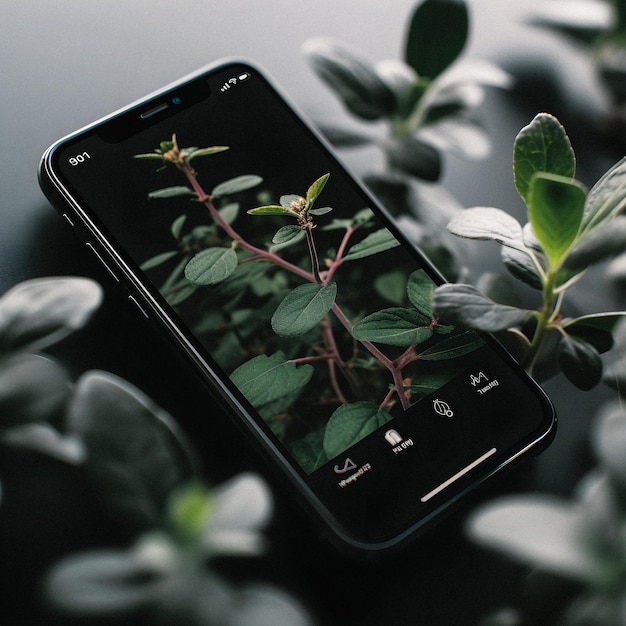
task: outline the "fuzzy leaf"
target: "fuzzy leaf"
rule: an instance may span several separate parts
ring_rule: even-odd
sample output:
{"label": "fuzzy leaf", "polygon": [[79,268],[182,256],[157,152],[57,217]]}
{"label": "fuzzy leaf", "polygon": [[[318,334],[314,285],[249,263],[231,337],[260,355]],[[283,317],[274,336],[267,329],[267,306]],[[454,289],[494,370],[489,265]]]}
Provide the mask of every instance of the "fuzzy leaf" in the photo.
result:
{"label": "fuzzy leaf", "polygon": [[469,24],[469,18],[466,3],[462,0],[426,0],[419,5],[413,14],[409,28],[405,50],[405,60],[419,75],[433,79],[437,77],[457,59],[464,47],[468,36]]}
{"label": "fuzzy leaf", "polygon": [[148,194],[148,198],[153,199],[166,199],[175,197],[186,196],[192,196],[196,194],[191,188],[184,186],[173,186],[153,191]]}
{"label": "fuzzy leaf", "polygon": [[606,172],[587,194],[581,232],[585,233],[608,220],[612,220],[626,208],[626,156]]}
{"label": "fuzzy leaf", "polygon": [[598,352],[595,347],[589,343],[570,335],[566,335],[561,338],[559,345],[559,352],[558,356],[559,364],[563,373],[568,380],[578,388],[586,391],[591,389],[597,385],[601,380],[602,376],[602,362]]}
{"label": "fuzzy leaf", "polygon": [[424,270],[420,269],[415,271],[410,275],[406,285],[406,290],[409,301],[421,315],[428,319],[432,319],[432,295],[436,286],[432,279],[428,276]]}
{"label": "fuzzy leaf", "polygon": [[177,218],[176,218],[170,227],[170,231],[174,238],[178,240],[181,235],[182,229],[186,221],[187,217],[184,213]]}
{"label": "fuzzy leaf", "polygon": [[230,376],[231,381],[236,385],[246,398],[257,410],[261,410],[265,407],[276,406],[276,403],[286,398],[287,402],[285,408],[294,401],[312,377],[315,368],[308,364],[298,366],[288,361],[283,352],[279,351],[270,356],[260,355],[246,362],[234,370]]}
{"label": "fuzzy leaf", "polygon": [[289,210],[282,206],[278,205],[266,205],[264,206],[258,207],[248,210],[247,213],[251,215],[262,215],[266,216],[275,215],[288,215],[293,217],[295,216],[294,212]]}
{"label": "fuzzy leaf", "polygon": [[383,228],[368,235],[361,241],[350,248],[347,255],[342,259],[345,261],[356,260],[376,254],[398,246],[399,242],[388,229]]}
{"label": "fuzzy leaf", "polygon": [[514,178],[516,187],[521,197],[527,202],[530,191],[531,179],[535,173],[547,173],[570,178],[574,176],[575,170],[575,158],[573,150],[564,128],[554,116],[542,112],[536,116],[531,123],[520,131],[516,138],[514,148]]}
{"label": "fuzzy leaf", "polygon": [[444,340],[429,348],[420,354],[420,359],[428,361],[438,361],[451,359],[459,357],[469,353],[483,346],[485,342],[482,338],[472,331],[466,332],[452,336]]}
{"label": "fuzzy leaf", "polygon": [[329,459],[339,455],[356,443],[392,419],[391,415],[378,407],[375,403],[362,401],[342,405],[334,411],[327,424],[324,439],[324,449]]}
{"label": "fuzzy leaf", "polygon": [[225,248],[215,247],[206,249],[196,254],[185,267],[185,277],[192,283],[196,285],[212,285],[221,282],[233,273],[238,264],[237,254],[233,248]]}
{"label": "fuzzy leaf", "polygon": [[489,207],[474,207],[459,212],[447,225],[447,230],[458,237],[479,240],[492,240],[509,247],[523,251],[527,250],[523,242],[522,227],[519,221],[501,209]]}
{"label": "fuzzy leaf", "polygon": [[326,173],[315,181],[309,188],[307,192],[306,199],[310,208],[319,196],[323,189],[331,174]]}
{"label": "fuzzy leaf", "polygon": [[211,192],[211,196],[216,197],[222,197],[234,194],[260,185],[263,181],[262,177],[255,175],[241,175],[218,184]]}
{"label": "fuzzy leaf", "polygon": [[522,325],[534,315],[532,311],[517,308],[496,303],[480,293],[472,285],[454,284],[443,284],[436,289],[433,296],[433,308],[436,315],[451,323],[489,332],[494,332]]}
{"label": "fuzzy leaf", "polygon": [[355,338],[362,341],[368,341],[396,346],[405,347],[422,343],[431,337],[433,333],[431,326],[432,319],[414,310],[397,307],[376,312],[367,316],[355,324],[352,329],[352,333]]}
{"label": "fuzzy leaf", "polygon": [[279,229],[275,234],[272,239],[272,243],[278,245],[286,243],[303,234],[303,231],[301,227],[297,225],[288,225]]}
{"label": "fuzzy leaf", "polygon": [[40,351],[52,345],[84,326],[101,303],[102,291],[98,284],[88,278],[70,277],[30,279],[20,283],[8,290],[0,299],[0,352],[23,350]]}
{"label": "fuzzy leaf", "polygon": [[576,239],[582,220],[586,194],[580,184],[563,177],[550,174],[536,173],[532,178],[528,195],[528,208],[529,220],[532,225],[534,233],[544,249],[549,260],[553,267],[557,267]]}
{"label": "fuzzy leaf", "polygon": [[304,334],[316,326],[326,315],[334,303],[337,292],[337,284],[333,282],[325,286],[309,283],[297,287],[288,294],[275,311],[271,320],[273,330],[281,337],[294,337]]}

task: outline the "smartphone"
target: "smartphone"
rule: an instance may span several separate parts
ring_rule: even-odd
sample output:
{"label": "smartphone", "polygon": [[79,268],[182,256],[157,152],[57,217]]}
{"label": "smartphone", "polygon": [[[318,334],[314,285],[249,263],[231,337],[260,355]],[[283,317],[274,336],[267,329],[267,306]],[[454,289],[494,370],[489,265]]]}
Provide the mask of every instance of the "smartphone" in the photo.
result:
{"label": "smartphone", "polygon": [[443,279],[370,194],[344,167],[320,135],[254,63],[231,61],[207,67],[55,143],[44,153],[39,170],[41,188],[70,225],[148,319],[154,322],[210,387],[224,409],[252,435],[317,519],[346,546],[376,552],[397,545],[438,518],[443,511],[485,480],[512,463],[540,451],[551,440],[556,422],[554,410],[543,391],[492,337],[451,325],[433,315],[430,295]]}

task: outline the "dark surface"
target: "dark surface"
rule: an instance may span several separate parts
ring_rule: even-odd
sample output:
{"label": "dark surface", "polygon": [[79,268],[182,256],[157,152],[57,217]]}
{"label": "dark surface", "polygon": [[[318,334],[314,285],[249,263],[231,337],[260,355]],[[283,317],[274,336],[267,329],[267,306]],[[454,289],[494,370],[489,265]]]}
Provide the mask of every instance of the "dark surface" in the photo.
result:
{"label": "dark surface", "polygon": [[[248,468],[267,476],[276,497],[276,515],[269,531],[271,550],[261,559],[223,566],[235,578],[273,581],[294,592],[324,624],[473,624],[492,608],[517,601],[526,570],[467,542],[462,523],[470,504],[411,547],[379,564],[360,563],[343,557],[326,544],[240,433],[220,416],[209,399],[181,369],[153,331],[147,327],[40,194],[35,175],[39,155],[53,140],[200,66],[223,56],[246,56],[265,66],[299,105],[313,117],[346,119],[336,103],[307,68],[298,48],[306,38],[323,35],[339,38],[377,60],[398,56],[412,2],[343,2],[338,16],[336,0],[322,0],[294,10],[293,2],[275,0],[226,4],[202,0],[179,3],[156,1],[81,3],[68,0],[5,0],[0,23],[0,139],[0,293],[19,281],[36,276],[67,274],[92,276],[106,287],[106,302],[90,327],[55,350],[74,376],[91,367],[112,371],[142,389],[186,427],[202,456],[207,477],[214,483]],[[55,473],[57,484],[50,484],[47,463],[18,453],[0,457],[0,471],[5,489],[0,515],[0,595],[2,624],[47,623],[36,616],[38,575],[57,555],[85,546],[100,546],[116,540],[116,532],[101,517],[73,472]],[[513,103],[502,95],[491,94],[482,114],[495,139],[494,155],[485,163],[469,164],[447,158],[445,184],[465,206],[482,204],[520,211],[510,172],[510,154],[515,133],[546,103],[534,93]],[[555,381],[547,386],[562,420],[556,444],[537,461],[499,481],[477,497],[481,500],[514,490],[547,490],[568,495],[584,469],[586,420],[568,420],[572,413],[589,418],[604,395],[601,391],[585,395],[568,393]],[[469,53],[508,63],[529,53],[535,58],[561,54],[565,50],[542,34],[518,25],[519,18],[534,3],[503,3],[498,0],[474,2],[475,28]],[[595,103],[581,85],[588,77],[579,64],[577,87],[567,84],[574,93],[572,121],[586,142],[585,125],[579,110],[593,111]],[[580,175],[592,181],[614,160],[591,144]],[[578,297],[582,305],[603,306],[607,294],[582,288]],[[28,524],[12,525],[11,511],[29,511]],[[557,56],[555,65],[569,67],[564,56]],[[356,156],[351,162],[358,170],[365,160]]]}

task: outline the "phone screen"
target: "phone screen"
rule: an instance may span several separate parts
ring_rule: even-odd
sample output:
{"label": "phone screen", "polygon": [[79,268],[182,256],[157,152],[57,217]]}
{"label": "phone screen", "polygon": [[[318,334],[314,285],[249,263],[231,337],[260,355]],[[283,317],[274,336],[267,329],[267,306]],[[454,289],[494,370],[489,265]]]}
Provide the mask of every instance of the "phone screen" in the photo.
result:
{"label": "phone screen", "polygon": [[50,167],[97,250],[136,289],[159,319],[213,379],[230,408],[243,416],[338,533],[357,543],[383,545],[407,534],[472,486],[546,438],[553,428],[554,414],[543,393],[493,340],[434,317],[430,296],[440,278],[386,216],[254,67],[233,63],[213,70],[57,144],[49,156]]}

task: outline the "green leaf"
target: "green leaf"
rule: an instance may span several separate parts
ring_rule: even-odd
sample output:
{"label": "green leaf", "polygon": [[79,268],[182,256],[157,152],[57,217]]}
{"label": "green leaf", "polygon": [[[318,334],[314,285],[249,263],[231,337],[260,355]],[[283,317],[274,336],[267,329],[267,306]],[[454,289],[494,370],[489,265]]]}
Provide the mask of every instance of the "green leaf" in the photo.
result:
{"label": "green leaf", "polygon": [[319,178],[311,185],[307,191],[306,199],[309,207],[310,208],[319,196],[323,189],[331,174],[327,173]]}
{"label": "green leaf", "polygon": [[489,332],[494,332],[522,325],[534,316],[534,312],[509,306],[498,304],[481,294],[472,285],[454,284],[445,284],[436,288],[433,297],[433,308],[436,315],[451,323]]}
{"label": "green leaf", "polygon": [[356,260],[376,254],[398,246],[399,242],[391,232],[387,228],[383,228],[368,235],[361,241],[350,248],[347,255],[342,259],[345,261]]}
{"label": "green leaf", "polygon": [[469,24],[469,18],[466,3],[462,0],[427,0],[419,5],[413,14],[409,28],[405,50],[405,60],[419,75],[433,79],[438,76],[457,59],[464,47],[468,36]]}
{"label": "green leaf", "polygon": [[463,370],[451,370],[447,368],[443,371],[420,374],[416,377],[406,389],[410,391],[412,401],[414,402],[433,393],[455,378]]}
{"label": "green leaf", "polygon": [[601,381],[602,375],[602,362],[598,352],[590,343],[569,335],[565,335],[561,339],[559,346],[558,360],[562,371],[566,378],[579,389],[587,391],[593,388]]}
{"label": "green leaf", "polygon": [[281,337],[294,337],[304,334],[316,326],[326,315],[334,303],[337,292],[337,284],[333,282],[323,286],[318,284],[310,283],[298,286],[289,293],[277,308],[272,317],[271,322],[273,330]]}
{"label": "green leaf", "polygon": [[195,158],[214,154],[228,150],[230,148],[227,146],[213,146],[209,147],[200,149],[195,149],[189,153],[186,159],[188,162]]}
{"label": "green leaf", "polygon": [[260,185],[263,181],[262,177],[255,175],[241,175],[223,182],[214,187],[210,195],[214,197],[222,197],[234,194]]}
{"label": "green leaf", "polygon": [[185,267],[185,277],[192,283],[196,285],[211,285],[216,284],[224,280],[233,273],[238,264],[237,254],[233,248],[227,248],[216,247],[206,249],[196,254]]}
{"label": "green leaf", "polygon": [[266,205],[264,206],[258,207],[248,210],[247,213],[251,215],[288,215],[295,218],[294,212],[283,207],[279,205]]}
{"label": "green leaf", "polygon": [[316,39],[306,42],[304,49],[305,55],[318,77],[332,89],[351,113],[366,120],[372,120],[391,115],[394,109],[395,101],[393,93],[377,74],[372,64],[368,61],[361,58],[359,54],[342,45],[324,39]]}
{"label": "green leaf", "polygon": [[606,172],[588,193],[585,206],[581,232],[585,233],[603,223],[614,218],[626,208],[626,156]]}
{"label": "green leaf", "polygon": [[377,276],[374,282],[374,287],[377,293],[390,303],[400,306],[404,303],[407,293],[407,278],[406,273],[399,269]]}
{"label": "green leaf", "polygon": [[140,265],[140,270],[147,271],[161,265],[177,255],[179,251],[170,251],[168,252],[160,253],[149,259]]}
{"label": "green leaf", "polygon": [[0,352],[23,350],[39,351],[51,346],[85,325],[102,302],[102,290],[96,282],[87,278],[73,277],[51,277],[32,279],[19,283],[7,291],[0,299]]}
{"label": "green leaf", "polygon": [[173,186],[153,191],[148,194],[148,198],[153,199],[164,199],[183,196],[191,196],[196,195],[194,191],[190,188],[185,186]]}
{"label": "green leaf", "polygon": [[534,233],[544,249],[552,266],[557,268],[577,237],[582,220],[586,194],[580,183],[553,174],[536,173],[531,181],[528,197],[528,208],[529,220],[533,228]]}
{"label": "green leaf", "polygon": [[523,242],[522,226],[519,221],[501,209],[489,207],[474,207],[459,212],[446,226],[447,230],[456,236],[463,238],[477,240],[491,240],[512,248],[526,252],[526,248]]}
{"label": "green leaf", "polygon": [[184,542],[193,543],[199,540],[213,509],[213,498],[207,488],[198,482],[193,482],[175,491],[168,501],[168,520],[173,528],[176,537]]}
{"label": "green leaf", "polygon": [[325,426],[309,433],[304,437],[293,442],[289,446],[290,451],[306,473],[311,473],[323,465],[329,460],[324,450],[323,443],[324,440]]}
{"label": "green leaf", "polygon": [[576,270],[580,271],[593,264],[601,262],[626,251],[626,216],[618,216],[613,219],[601,224],[580,238],[567,255],[564,265],[564,269]]}
{"label": "green leaf", "polygon": [[432,319],[412,309],[396,307],[372,313],[353,325],[352,333],[355,338],[362,341],[368,341],[403,347],[420,344],[429,339],[433,335]]}
{"label": "green leaf", "polygon": [[143,160],[156,160],[163,161],[163,157],[161,153],[154,152],[152,153],[146,153],[133,155],[133,158]]}
{"label": "green leaf", "polygon": [[415,137],[409,137],[401,141],[394,141],[387,146],[386,151],[389,164],[394,168],[412,176],[428,181],[433,182],[437,181],[441,175],[442,165],[440,153],[438,149],[427,143]]}
{"label": "green leaf", "polygon": [[572,178],[575,172],[575,158],[573,150],[564,128],[555,117],[546,113],[541,113],[536,116],[531,123],[520,131],[515,140],[513,162],[515,185],[521,197],[527,202],[530,192],[531,181],[535,173],[545,173]]}
{"label": "green leaf", "polygon": [[428,361],[439,361],[451,359],[459,357],[469,353],[483,346],[485,343],[482,338],[472,331],[468,331],[455,335],[437,343],[420,354],[420,359]]}
{"label": "green leaf", "polygon": [[[279,351],[270,356],[262,354],[251,359],[234,370],[230,376],[231,381],[235,384],[247,399],[256,409],[261,411],[265,407],[276,407],[278,402],[281,402],[281,409],[284,410],[296,400],[313,375],[314,368],[308,364],[297,366],[287,360],[283,352]],[[270,418],[269,414],[265,412],[266,418]]]}
{"label": "green leaf", "polygon": [[392,419],[391,415],[374,403],[365,401],[360,401],[342,405],[334,411],[327,424],[324,439],[324,449],[329,459],[337,456]]}
{"label": "green leaf", "polygon": [[432,296],[436,285],[423,269],[415,271],[410,275],[406,285],[406,290],[409,301],[415,308],[419,312],[426,318],[432,319]]}
{"label": "green leaf", "polygon": [[235,221],[239,213],[239,203],[229,203],[219,208],[219,213],[226,223],[230,225]]}
{"label": "green leaf", "polygon": [[278,245],[286,243],[292,240],[297,237],[301,237],[303,234],[303,230],[300,226],[296,225],[288,225],[279,229],[275,234],[272,239],[272,243]]}

